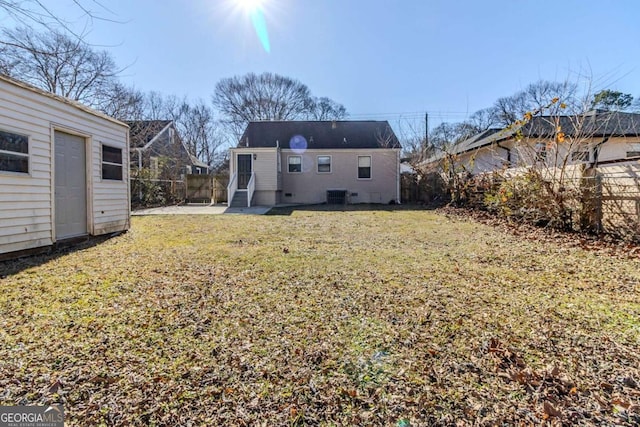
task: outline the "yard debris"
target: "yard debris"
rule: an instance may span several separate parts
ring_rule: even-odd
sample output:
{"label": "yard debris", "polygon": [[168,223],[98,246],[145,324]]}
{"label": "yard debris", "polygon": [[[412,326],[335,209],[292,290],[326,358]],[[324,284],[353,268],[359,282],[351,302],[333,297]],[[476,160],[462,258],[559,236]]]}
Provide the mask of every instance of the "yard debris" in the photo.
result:
{"label": "yard debris", "polygon": [[396,206],[387,210],[295,211],[287,216],[205,217],[134,217],[132,232],[112,238],[109,244],[0,264],[0,405],[63,403],[69,426],[218,425],[377,425],[404,427],[427,425],[640,425],[640,260],[591,248],[591,240],[572,241],[561,236],[529,239],[527,230],[460,218],[455,212],[416,210]]}

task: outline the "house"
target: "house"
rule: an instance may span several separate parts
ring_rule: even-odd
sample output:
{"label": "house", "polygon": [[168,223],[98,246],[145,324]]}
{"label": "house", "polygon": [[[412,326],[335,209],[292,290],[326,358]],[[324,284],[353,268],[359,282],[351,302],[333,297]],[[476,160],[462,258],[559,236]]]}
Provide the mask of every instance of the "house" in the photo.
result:
{"label": "house", "polygon": [[435,165],[447,156],[454,156],[459,167],[474,175],[506,168],[539,164],[550,167],[557,167],[563,164],[572,165],[586,164],[592,166],[640,160],[640,114],[610,111],[593,110],[584,114],[567,116],[535,116],[522,125],[504,129],[490,129],[456,144],[446,153],[440,153],[428,160],[427,164]]}
{"label": "house", "polygon": [[137,171],[143,169],[149,169],[153,177],[157,179],[180,179],[186,174],[208,174],[208,165],[198,159],[189,152],[184,142],[176,130],[175,123],[171,120],[142,120],[125,122],[130,126],[130,153],[132,176]]}
{"label": "house", "polygon": [[228,188],[228,196],[232,206],[335,203],[397,203],[400,199],[400,143],[387,121],[261,121],[249,123],[236,148],[230,149],[230,182]]}
{"label": "house", "polygon": [[6,258],[17,253],[50,246],[59,241],[80,236],[105,234],[127,230],[130,224],[129,178],[127,166],[129,159],[127,125],[68,99],[54,95],[8,77],[0,76],[0,257]]}

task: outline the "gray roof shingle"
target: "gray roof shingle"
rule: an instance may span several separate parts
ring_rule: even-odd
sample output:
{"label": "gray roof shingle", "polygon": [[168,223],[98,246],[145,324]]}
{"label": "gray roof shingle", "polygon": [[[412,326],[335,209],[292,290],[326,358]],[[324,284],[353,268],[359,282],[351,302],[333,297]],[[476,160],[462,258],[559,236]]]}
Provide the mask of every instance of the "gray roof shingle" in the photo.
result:
{"label": "gray roof shingle", "polygon": [[362,149],[401,148],[400,142],[387,121],[261,121],[257,122],[250,122],[239,142],[238,147],[274,147],[278,145],[283,149],[298,148],[305,144],[307,149]]}
{"label": "gray roof shingle", "polygon": [[546,139],[555,137],[557,125],[561,127],[563,133],[569,137],[584,136],[585,138],[592,137],[635,137],[640,136],[640,114],[634,113],[599,111],[592,111],[583,115],[565,116],[536,116],[522,126],[516,126],[506,129],[491,129],[461,142],[454,146],[453,152],[458,154],[509,139],[520,130],[524,137]]}

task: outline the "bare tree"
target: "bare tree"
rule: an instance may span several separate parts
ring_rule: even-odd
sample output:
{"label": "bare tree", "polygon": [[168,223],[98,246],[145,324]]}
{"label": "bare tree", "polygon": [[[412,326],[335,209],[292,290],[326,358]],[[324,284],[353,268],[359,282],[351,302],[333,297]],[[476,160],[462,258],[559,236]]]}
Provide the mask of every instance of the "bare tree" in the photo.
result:
{"label": "bare tree", "polygon": [[467,121],[470,127],[474,129],[476,133],[479,133],[499,125],[498,121],[497,112],[496,108],[492,107],[488,107],[477,111],[473,113]]}
{"label": "bare tree", "polygon": [[417,120],[414,118],[405,118],[401,117],[396,123],[397,135],[402,144],[402,154],[403,158],[407,159],[412,166],[417,165],[425,159],[425,155],[426,133],[425,128],[426,124],[424,120]]}
{"label": "bare tree", "polygon": [[[57,28],[69,34],[78,39],[82,39],[82,35],[77,33],[71,29],[73,23],[67,18],[60,16],[47,2],[40,0],[0,0],[0,11],[3,11],[16,22],[25,27],[46,29]],[[81,19],[84,18],[83,27],[86,28],[88,24],[95,20],[108,21],[115,21],[109,17],[115,15],[108,8],[99,1],[95,0],[72,0],[76,9],[81,15]],[[0,44],[4,43],[0,40]]]}
{"label": "bare tree", "polygon": [[429,142],[429,149],[432,151],[448,151],[457,143],[467,138],[476,132],[468,122],[452,123],[443,122],[430,131]]}
{"label": "bare tree", "polygon": [[179,114],[176,118],[176,124],[181,136],[185,142],[190,153],[194,155],[212,167],[219,159],[217,151],[224,143],[224,139],[220,131],[218,123],[214,118],[213,110],[201,100],[191,104],[183,102],[179,108]]}
{"label": "bare tree", "polygon": [[249,121],[264,120],[294,120],[303,117],[305,113],[309,112],[312,105],[312,100],[308,87],[297,80],[271,73],[265,73],[258,75],[251,73],[242,76],[222,79],[216,86],[213,97],[213,103],[219,110],[237,138],[242,132]]}
{"label": "bare tree", "polygon": [[326,98],[314,99],[306,85],[294,79],[271,73],[263,73],[258,75],[251,73],[245,75],[222,79],[216,86],[213,96],[213,103],[222,115],[224,123],[228,126],[231,132],[237,140],[249,121],[270,120],[297,120],[312,117],[330,117],[335,118],[346,117],[346,111],[344,107]]}
{"label": "bare tree", "polygon": [[581,109],[582,104],[574,102],[577,85],[567,82],[551,82],[542,80],[535,83],[530,84],[522,91],[510,96],[499,98],[495,103],[493,107],[493,112],[496,118],[496,124],[504,127],[509,126],[525,116],[525,113],[540,109],[551,104],[552,99],[557,98],[560,102],[552,104],[550,114],[560,114],[559,105],[565,105],[565,111],[572,112]]}
{"label": "bare tree", "polygon": [[213,108],[201,100],[194,102],[189,101],[186,97],[180,98],[174,95],[164,95],[158,92],[149,92],[143,95],[142,108],[142,113],[140,117],[134,117],[129,120],[138,120],[142,119],[148,121],[169,120],[173,121],[179,136],[184,143],[189,154],[211,166],[220,160],[220,147],[226,142],[221,130],[220,122],[215,119]]}
{"label": "bare tree", "polygon": [[116,119],[125,121],[140,120],[144,117],[144,94],[132,87],[128,87],[117,81],[116,81],[104,88],[104,93],[96,98],[101,102],[95,107],[100,111]]}
{"label": "bare tree", "polygon": [[111,55],[105,51],[96,51],[79,39],[71,37],[59,31],[38,33],[27,27],[23,27],[12,30],[3,30],[2,37],[4,44],[0,45],[0,68],[4,73],[32,84],[45,90],[98,108],[110,95],[109,89],[116,85],[119,72]]}
{"label": "bare tree", "polygon": [[313,98],[308,117],[311,120],[325,121],[328,120],[343,120],[347,118],[348,114],[344,106],[326,97],[321,97],[319,98]]}

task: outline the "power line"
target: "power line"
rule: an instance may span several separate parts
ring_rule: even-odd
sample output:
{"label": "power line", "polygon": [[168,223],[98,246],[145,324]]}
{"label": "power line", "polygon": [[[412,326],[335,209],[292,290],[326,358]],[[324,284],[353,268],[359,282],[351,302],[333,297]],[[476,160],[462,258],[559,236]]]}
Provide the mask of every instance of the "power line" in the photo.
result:
{"label": "power line", "polygon": [[445,111],[426,110],[425,111],[407,112],[398,112],[368,113],[354,113],[349,115],[349,118],[356,119],[364,119],[368,118],[372,119],[377,118],[387,118],[395,120],[402,119],[412,119],[423,118],[426,113],[435,118],[444,119],[461,119],[463,120],[467,118],[471,115],[469,112]]}

